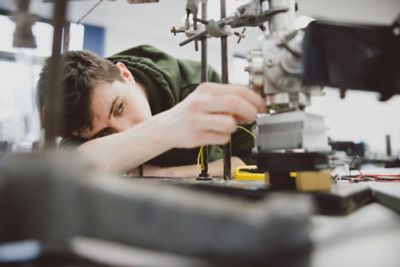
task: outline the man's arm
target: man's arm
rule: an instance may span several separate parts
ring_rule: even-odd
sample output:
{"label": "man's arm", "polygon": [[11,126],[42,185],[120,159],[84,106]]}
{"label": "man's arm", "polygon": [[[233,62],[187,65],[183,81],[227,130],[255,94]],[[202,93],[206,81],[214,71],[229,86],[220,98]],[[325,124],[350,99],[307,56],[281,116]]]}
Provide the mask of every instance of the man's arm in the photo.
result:
{"label": "man's arm", "polygon": [[[201,171],[200,166],[196,165],[188,165],[172,167],[160,167],[152,165],[144,165],[143,172],[143,176],[168,177],[197,177]],[[208,164],[208,173],[213,177],[223,177],[223,159],[219,159]],[[231,166],[232,172],[235,168],[246,165],[240,158],[236,157],[231,157]],[[138,176],[139,174],[138,170],[135,170],[128,175],[134,176]]]}
{"label": "man's arm", "polygon": [[172,148],[189,148],[212,144],[224,144],[228,142],[232,133],[236,130],[237,123],[254,121],[256,114],[264,110],[264,104],[262,98],[255,93],[244,87],[211,83],[203,83],[192,94],[171,109],[156,115],[149,119],[126,131],[89,141],[81,145],[77,150],[80,152],[101,169],[112,172],[125,173],[160,154]]}

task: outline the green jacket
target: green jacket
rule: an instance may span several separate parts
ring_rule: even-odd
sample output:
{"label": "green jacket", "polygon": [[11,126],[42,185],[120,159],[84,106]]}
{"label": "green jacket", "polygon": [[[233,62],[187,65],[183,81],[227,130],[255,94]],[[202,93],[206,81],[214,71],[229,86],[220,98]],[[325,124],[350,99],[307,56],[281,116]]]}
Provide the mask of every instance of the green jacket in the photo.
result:
{"label": "green jacket", "polygon": [[[153,115],[157,114],[171,108],[182,100],[195,90],[201,81],[201,66],[198,62],[190,60],[178,59],[159,50],[149,45],[142,45],[121,52],[108,58],[106,58],[114,63],[120,62],[124,63],[136,79],[143,83],[148,95],[150,107]],[[163,167],[196,164],[199,148],[191,149],[173,149],[166,152],[151,160],[149,163]],[[251,152],[254,145],[254,141],[251,135],[240,129],[233,134],[232,141],[232,155],[240,158],[247,164],[254,164],[255,160]],[[214,161],[223,157],[223,149],[219,146],[214,145],[209,147],[209,161]],[[72,144],[78,145],[87,140],[71,137],[63,139],[60,145],[64,146]],[[218,74],[210,67],[208,76],[210,82],[220,82]],[[246,129],[251,129],[251,125],[246,125]]]}

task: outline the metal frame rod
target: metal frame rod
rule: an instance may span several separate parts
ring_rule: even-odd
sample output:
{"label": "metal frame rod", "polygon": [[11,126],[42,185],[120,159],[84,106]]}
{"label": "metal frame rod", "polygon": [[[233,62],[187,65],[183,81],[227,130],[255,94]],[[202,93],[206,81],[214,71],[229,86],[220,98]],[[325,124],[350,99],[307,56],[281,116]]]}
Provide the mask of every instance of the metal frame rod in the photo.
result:
{"label": "metal frame rod", "polygon": [[67,0],[60,0],[58,1],[54,1],[53,26],[54,27],[53,36],[52,55],[49,64],[49,80],[47,96],[45,103],[45,148],[54,148],[56,144],[56,138],[59,132],[61,126],[62,114],[62,100],[61,96],[63,88],[62,87],[62,79],[63,73],[61,52],[62,44],[63,26],[64,28],[67,9]]}
{"label": "metal frame rod", "polygon": [[[222,83],[227,84],[229,83],[228,70],[228,47],[227,36],[222,36],[221,39],[221,61]],[[223,159],[224,171],[224,180],[231,180],[231,144],[230,142],[225,145],[224,146],[223,155],[224,155]],[[226,0],[221,0],[220,3],[220,7],[221,19],[224,19],[226,16]]]}
{"label": "metal frame rod", "polygon": [[[207,44],[208,46],[207,39],[207,35],[206,35],[202,37],[201,42],[201,82],[207,82],[208,80],[208,63],[207,56],[208,58]],[[202,151],[203,161],[203,167],[200,174],[199,175],[198,179],[209,179],[208,168],[208,146],[204,146]],[[203,0],[201,5],[202,9],[202,19],[203,21],[207,21],[207,0]]]}
{"label": "metal frame rod", "polygon": [[63,53],[65,53],[69,51],[70,40],[71,36],[71,22],[70,24],[67,20],[64,25],[63,34],[63,44],[62,49]]}

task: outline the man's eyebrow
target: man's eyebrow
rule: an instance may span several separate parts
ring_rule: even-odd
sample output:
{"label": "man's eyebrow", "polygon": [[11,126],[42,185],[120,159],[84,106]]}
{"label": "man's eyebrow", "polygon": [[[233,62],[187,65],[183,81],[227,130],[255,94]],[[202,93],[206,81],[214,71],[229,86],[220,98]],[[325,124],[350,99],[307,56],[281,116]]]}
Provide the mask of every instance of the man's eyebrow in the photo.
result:
{"label": "man's eyebrow", "polygon": [[115,97],[113,101],[112,102],[109,112],[109,114],[108,118],[110,119],[115,106],[118,99],[118,97]]}

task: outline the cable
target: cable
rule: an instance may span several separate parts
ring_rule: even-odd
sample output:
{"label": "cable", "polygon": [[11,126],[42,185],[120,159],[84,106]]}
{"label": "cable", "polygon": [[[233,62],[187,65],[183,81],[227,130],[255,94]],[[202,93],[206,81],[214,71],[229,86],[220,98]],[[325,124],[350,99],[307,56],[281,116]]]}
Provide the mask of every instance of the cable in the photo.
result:
{"label": "cable", "polygon": [[357,159],[358,161],[358,165],[355,165],[359,167],[357,168],[359,172],[361,173],[361,160],[359,156],[357,155],[355,155],[351,161],[349,165],[349,176],[351,176],[351,170],[353,169],[357,169],[355,168],[353,168],[353,164],[357,164],[355,163]]}
{"label": "cable", "polygon": [[79,20],[75,23],[79,25],[80,23],[81,25],[81,23],[85,17],[86,17],[91,13],[92,13],[95,8],[105,0],[100,0],[92,6],[80,19],[77,19]]}
{"label": "cable", "polygon": [[[87,17],[90,13],[92,13],[97,6],[101,4],[104,0],[100,0],[92,6],[88,11],[77,20],[76,24],[79,25],[82,23],[83,19]],[[66,39],[64,47],[69,47],[70,39],[70,33],[69,31],[66,33],[67,35],[68,36],[64,39]]]}
{"label": "cable", "polygon": [[[204,165],[203,146],[200,146],[199,151],[197,158],[197,165],[200,171],[204,170]],[[242,130],[249,134],[253,137],[254,141],[256,140],[256,135],[254,133],[242,126],[237,126],[237,128]]]}
{"label": "cable", "polygon": [[360,172],[358,175],[355,175],[341,176],[341,179],[346,180],[353,183],[368,181],[381,182],[400,182],[400,174],[364,174]]}
{"label": "cable", "polygon": [[242,126],[237,126],[237,128],[242,130],[246,132],[252,136],[255,142],[256,140],[257,139],[255,134],[249,130]]}
{"label": "cable", "polygon": [[199,170],[202,171],[204,169],[203,154],[203,146],[200,146],[199,151],[197,158],[197,165]]}

